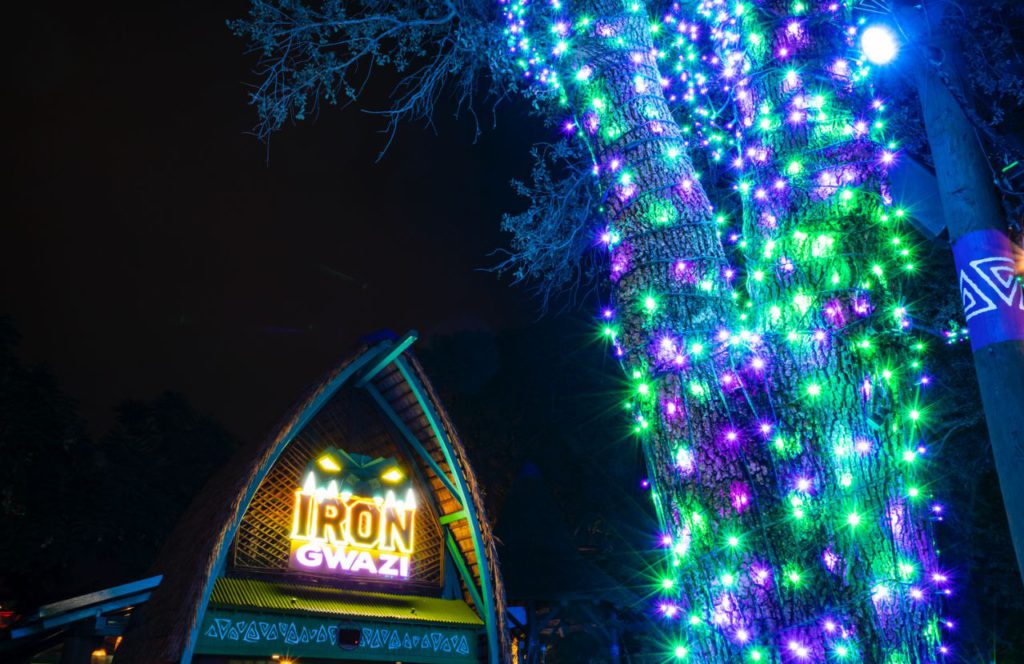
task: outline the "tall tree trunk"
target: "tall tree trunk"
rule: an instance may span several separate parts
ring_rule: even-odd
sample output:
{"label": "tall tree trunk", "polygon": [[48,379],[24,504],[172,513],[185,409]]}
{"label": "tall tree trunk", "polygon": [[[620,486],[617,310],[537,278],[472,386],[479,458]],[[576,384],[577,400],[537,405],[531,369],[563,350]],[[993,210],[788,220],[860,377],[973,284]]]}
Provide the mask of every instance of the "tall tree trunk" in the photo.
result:
{"label": "tall tree trunk", "polygon": [[[720,548],[733,527],[734,505],[742,499],[744,509],[758,497],[740,486],[749,486],[752,472],[763,478],[770,475],[763,463],[747,461],[736,446],[727,451],[716,444],[733,429],[731,406],[718,395],[719,375],[734,361],[727,344],[712,345],[715,332],[731,329],[736,314],[726,273],[728,265],[709,203],[686,152],[686,143],[662,93],[646,13],[626,11],[620,2],[590,2],[595,18],[583,44],[578,44],[576,103],[579,122],[591,136],[607,197],[603,214],[607,223],[617,332],[614,344],[632,385],[637,428],[653,482],[653,497],[671,542],[675,563],[662,578],[666,610],[686,616],[679,624],[694,631],[672,646],[702,661],[731,661],[739,650],[712,622],[717,610],[735,611],[736,607],[721,607],[721,574],[728,568],[739,578],[743,556]],[[776,592],[760,592],[757,614],[773,624],[783,616],[782,599]],[[767,534],[753,523],[750,531],[735,529],[754,549],[771,550]]]}
{"label": "tall tree trunk", "polygon": [[[1024,581],[1024,408],[1024,292],[1013,274],[1024,275],[1024,248],[1011,244],[1004,212],[994,186],[990,166],[975,130],[950,90],[961,64],[954,47],[935,51],[944,55],[944,72],[940,72],[921,49],[908,50],[909,70],[918,92],[924,123],[936,171],[943,213],[953,249],[959,289],[963,300],[986,421],[1018,565]],[[918,8],[905,8],[900,15],[921,42],[944,46],[951,40],[943,34],[941,4],[930,2],[925,4],[930,14],[927,18]],[[942,76],[954,78],[945,82]]]}
{"label": "tall tree trunk", "polygon": [[931,540],[929,506],[918,488],[924,478],[913,462],[926,436],[918,421],[924,405],[917,339],[907,333],[911,315],[900,300],[899,285],[914,263],[902,253],[908,247],[883,183],[890,158],[884,126],[852,81],[853,64],[842,60],[848,48],[847,18],[833,5],[810,6],[806,14],[794,11],[792,3],[767,1],[745,11],[738,25],[742,38],[756,33],[764,38],[744,53],[749,76],[735,84],[739,126],[748,127],[736,151],[742,163],[744,254],[752,316],[775,348],[764,396],[793,449],[783,452],[789,495],[797,499],[787,557],[801,569],[817,571],[809,586],[828,594],[835,619],[850,625],[859,636],[863,657],[871,661],[933,661],[939,634],[924,627],[935,623],[944,589]]}
{"label": "tall tree trunk", "polygon": [[[891,250],[902,231],[885,191],[884,131],[872,128],[875,117],[863,117],[867,102],[853,91],[849,77],[832,69],[846,39],[839,19],[768,22],[763,14],[785,17],[789,4],[768,2],[746,16],[743,25],[767,36],[766,50],[751,56],[752,71],[739,105],[740,122],[753,128],[762,117],[782,118],[766,131],[748,133],[736,151],[742,157],[744,257],[752,320],[774,347],[765,383],[765,403],[789,447],[779,451],[784,494],[795,500],[780,555],[807,577],[803,593],[824,592],[832,619],[855,632],[865,661],[932,662],[938,636],[924,629],[935,619],[943,588],[928,578],[939,569],[931,538],[929,505],[918,492],[923,479],[912,465],[926,436],[911,411],[923,411],[922,371],[914,368],[916,337],[906,333],[910,315],[900,302],[899,285],[912,261]],[[807,602],[806,612],[823,620],[822,597],[806,597],[792,600]],[[772,55],[785,50],[795,55],[790,69],[779,68]],[[828,653],[827,638],[816,646],[821,657]],[[828,101],[812,100],[823,92]]]}
{"label": "tall tree trunk", "polygon": [[[918,375],[907,366],[884,367],[905,348],[883,330],[902,324],[905,315],[885,308],[886,273],[861,255],[888,231],[877,197],[878,175],[871,167],[846,182],[849,165],[874,156],[875,143],[857,135],[836,153],[825,150],[820,163],[837,168],[821,196],[806,173],[807,186],[747,207],[752,263],[771,263],[769,276],[750,289],[754,318],[742,315],[733,298],[732,275],[708,201],[685,151],[687,143],[665,100],[648,15],[614,0],[587,2],[591,19],[575,40],[572,71],[563,72],[580,124],[592,143],[605,191],[616,325],[615,348],[632,383],[637,423],[673,560],[663,582],[665,616],[678,619],[677,657],[704,661],[820,661],[844,652],[868,662],[933,662],[938,637],[933,606],[945,589],[929,544],[927,508],[915,476],[919,431],[906,406],[916,401]],[[799,130],[781,133],[751,191],[789,153],[827,147]],[[754,92],[763,100],[786,106],[797,93],[790,82],[770,73]],[[865,189],[846,199],[839,189]],[[851,111],[839,108],[836,116],[847,120]]]}

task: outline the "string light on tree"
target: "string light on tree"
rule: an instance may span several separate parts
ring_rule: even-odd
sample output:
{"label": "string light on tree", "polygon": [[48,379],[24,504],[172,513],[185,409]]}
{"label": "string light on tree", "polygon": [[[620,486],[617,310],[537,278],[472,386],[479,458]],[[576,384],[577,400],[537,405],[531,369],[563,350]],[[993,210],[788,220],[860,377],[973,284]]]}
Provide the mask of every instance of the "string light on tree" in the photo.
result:
{"label": "string light on tree", "polygon": [[[900,292],[917,267],[903,211],[887,192],[886,173],[900,158],[900,146],[887,127],[885,102],[872,89],[873,67],[894,61],[899,49],[895,34],[884,25],[868,24],[857,2],[694,0],[652,17],[642,3],[504,0],[509,50],[539,96],[568,111],[563,123],[589,156],[603,205],[594,240],[608,252],[612,302],[600,315],[604,336],[632,382],[630,404],[638,439],[646,454],[653,499],[664,524],[667,559],[657,612],[676,632],[667,653],[689,661],[815,662],[836,659],[912,664],[936,661],[947,653],[941,602],[951,591],[932,544],[930,522],[942,514],[918,498],[930,465],[923,451],[928,427],[924,344]],[[714,211],[704,192],[711,183],[689,160],[698,151],[734,194]]]}

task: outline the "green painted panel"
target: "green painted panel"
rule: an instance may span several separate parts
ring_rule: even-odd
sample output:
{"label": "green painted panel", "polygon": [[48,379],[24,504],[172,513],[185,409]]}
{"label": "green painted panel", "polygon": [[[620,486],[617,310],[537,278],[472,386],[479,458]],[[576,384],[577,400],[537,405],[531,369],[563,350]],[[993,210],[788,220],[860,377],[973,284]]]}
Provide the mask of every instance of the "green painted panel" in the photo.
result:
{"label": "green painted panel", "polygon": [[[478,630],[367,620],[341,620],[334,618],[245,611],[232,611],[210,608],[205,614],[198,637],[196,654],[268,657],[275,655],[299,658],[319,658],[343,660],[397,661],[428,664],[473,663],[478,661],[477,644]],[[355,647],[338,645],[338,630],[360,630],[360,644]]]}
{"label": "green painted panel", "polygon": [[335,588],[254,579],[222,578],[216,581],[209,604],[215,608],[234,610],[251,610],[296,613],[307,613],[353,620],[367,619],[394,622],[414,621],[475,627],[485,624],[464,601],[413,596],[354,591]]}

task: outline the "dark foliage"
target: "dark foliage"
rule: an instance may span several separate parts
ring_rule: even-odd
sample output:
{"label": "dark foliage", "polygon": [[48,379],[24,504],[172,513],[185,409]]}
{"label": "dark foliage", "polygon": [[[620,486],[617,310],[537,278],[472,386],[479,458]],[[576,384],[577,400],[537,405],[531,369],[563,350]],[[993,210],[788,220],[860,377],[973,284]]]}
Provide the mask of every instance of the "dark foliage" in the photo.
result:
{"label": "dark foliage", "polygon": [[[525,468],[535,470],[552,496],[542,522],[560,524],[566,532],[535,533],[536,537],[560,539],[619,586],[609,594],[636,597],[635,606],[618,608],[618,619],[627,622],[622,659],[660,652],[656,621],[652,621],[647,594],[663,558],[651,536],[658,528],[649,493],[639,481],[647,475],[639,446],[615,405],[621,397],[623,385],[615,368],[593,361],[602,356],[598,338],[590,334],[587,322],[571,315],[549,317],[529,327],[497,334],[470,332],[432,339],[429,348],[418,352],[458,427],[486,493],[489,513],[497,516],[496,532],[503,533],[503,519],[522,507],[508,503],[509,492],[520,482]],[[546,637],[548,662],[608,662],[609,613],[595,602],[592,612],[581,614],[579,605],[563,606],[561,629]],[[555,541],[546,550],[555,560],[535,560],[526,551],[511,547],[499,548],[500,561],[509,569],[524,567],[572,578],[570,566],[581,558],[560,550]]]}
{"label": "dark foliage", "polygon": [[16,598],[24,607],[129,580],[145,574],[173,525],[211,474],[225,462],[237,443],[216,421],[195,411],[183,396],[167,393],[150,402],[130,401],[120,404],[114,429],[97,441],[90,439],[72,401],[62,391],[46,368],[25,366],[16,354],[17,335],[10,319],[0,318],[0,455],[5,461],[0,467],[0,598]]}
{"label": "dark foliage", "polygon": [[[896,16],[907,46],[920,53],[923,66],[933,67],[967,117],[986,152],[993,181],[1002,195],[1010,227],[1019,230],[1024,219],[1024,132],[1024,119],[1017,111],[1024,102],[1024,58],[1020,46],[1024,41],[1024,4],[1011,0],[983,0],[976,2],[948,2],[944,0],[895,0]],[[893,125],[901,139],[901,148],[923,164],[930,166],[932,159],[910,70],[898,68],[883,80],[882,90],[891,103]]]}
{"label": "dark foliage", "polygon": [[947,11],[948,31],[957,38],[956,44],[963,54],[965,81],[967,98],[980,120],[992,128],[1016,135],[1021,128],[1021,119],[1012,111],[1024,105],[1024,55],[1019,48],[1024,36],[1024,5],[1013,0],[988,0],[984,2],[962,3]]}
{"label": "dark foliage", "polygon": [[95,523],[82,501],[93,482],[88,470],[94,466],[93,451],[71,400],[61,392],[52,374],[45,367],[24,365],[15,354],[19,338],[11,319],[0,317],[0,458],[4,459],[0,467],[0,593],[32,601],[67,587],[67,575]]}
{"label": "dark foliage", "polygon": [[97,466],[104,479],[96,493],[97,534],[104,548],[116,550],[122,566],[143,573],[184,511],[212,474],[225,463],[238,444],[215,420],[194,410],[181,394],[165,393],[151,401],[125,401],[117,407],[117,420],[112,430],[100,440],[97,446]]}
{"label": "dark foliage", "polygon": [[649,495],[639,482],[646,473],[639,446],[615,405],[622,397],[623,382],[609,359],[607,367],[593,359],[602,357],[599,338],[589,332],[589,324],[575,315],[552,316],[528,327],[498,333],[470,331],[428,338],[416,351],[465,442],[487,501],[488,513],[498,516],[507,508],[507,496],[524,464],[536,465],[555,496],[554,510],[572,526],[571,536],[576,546],[593,552],[611,565],[605,570],[638,592],[643,592],[651,580],[642,575],[652,561],[645,558],[657,526]]}

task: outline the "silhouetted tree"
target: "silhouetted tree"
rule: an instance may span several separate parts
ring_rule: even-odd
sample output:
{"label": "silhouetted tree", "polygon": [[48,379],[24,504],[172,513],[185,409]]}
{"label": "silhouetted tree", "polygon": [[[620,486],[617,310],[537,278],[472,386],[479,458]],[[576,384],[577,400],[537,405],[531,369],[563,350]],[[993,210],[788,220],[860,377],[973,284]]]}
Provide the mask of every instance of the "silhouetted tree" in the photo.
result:
{"label": "silhouetted tree", "polygon": [[182,395],[168,391],[151,401],[128,400],[118,405],[115,425],[97,444],[97,467],[102,479],[95,488],[97,517],[93,520],[106,557],[123,574],[140,574],[145,572],[182,513],[212,474],[224,464],[237,446],[237,442],[216,420],[195,410]]}
{"label": "silhouetted tree", "polygon": [[0,593],[9,593],[29,604],[66,587],[71,580],[69,572],[80,553],[79,547],[94,522],[83,500],[94,478],[90,473],[93,463],[91,447],[72,400],[61,391],[51,373],[43,366],[26,366],[16,354],[19,337],[10,318],[0,317],[0,485]]}
{"label": "silhouetted tree", "polygon": [[170,530],[209,476],[227,460],[237,443],[213,418],[197,413],[180,394],[167,393],[151,401],[127,401],[119,405],[114,429],[95,442],[90,438],[72,400],[62,392],[47,368],[25,366],[16,353],[18,337],[11,319],[0,317],[0,460],[0,595],[13,597],[26,606],[136,578],[146,571]]}

